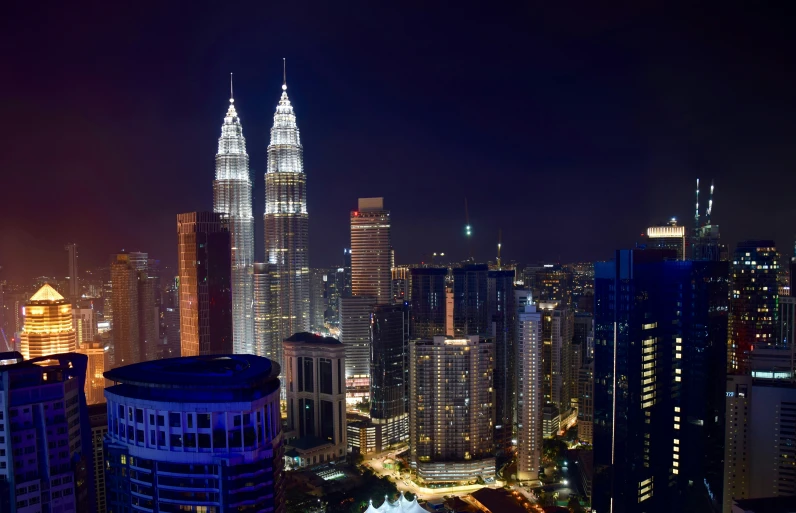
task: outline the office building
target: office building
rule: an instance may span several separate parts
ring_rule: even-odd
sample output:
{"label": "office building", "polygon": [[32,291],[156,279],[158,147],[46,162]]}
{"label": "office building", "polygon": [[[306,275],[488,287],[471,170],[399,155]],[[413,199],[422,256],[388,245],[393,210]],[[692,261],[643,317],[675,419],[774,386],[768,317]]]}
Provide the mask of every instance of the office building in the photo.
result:
{"label": "office building", "polygon": [[166,343],[161,358],[169,358],[178,357],[181,353],[180,326],[180,320],[179,301],[172,307],[166,307],[163,314],[166,336]]}
{"label": "office building", "polygon": [[409,361],[409,316],[408,307],[402,305],[375,305],[371,318],[370,371],[370,415],[372,423],[377,426],[376,441],[376,450],[380,451],[408,441]]}
{"label": "office building", "polygon": [[158,349],[159,333],[155,301],[155,285],[148,277],[147,266],[147,253],[131,252],[115,255],[115,261],[111,264],[112,300],[113,322],[112,320],[113,357],[114,367],[156,358]]}
{"label": "office building", "polygon": [[383,198],[359,198],[358,209],[351,212],[350,218],[351,240],[351,293],[355,296],[370,296],[376,299],[377,304],[388,304],[392,302],[392,294],[391,289],[392,277],[390,212],[384,209]]}
{"label": "office building", "polygon": [[90,405],[104,403],[104,389],[106,384],[104,376],[105,366],[105,354],[104,345],[99,337],[97,340],[89,341],[84,342],[80,347],[76,349],[77,353],[87,356],[87,366],[84,389],[87,404]]}
{"label": "office building", "polygon": [[275,275],[271,265],[266,263],[255,263],[253,271],[254,295],[255,354],[268,358],[283,365],[282,354],[282,341],[277,338],[279,325],[276,316],[276,298],[274,297],[276,285],[273,279]]}
{"label": "office building", "polygon": [[494,444],[494,394],[493,390],[494,342],[474,336],[463,338],[451,338],[437,336],[430,340],[413,341],[410,346],[410,465],[417,470],[418,479],[424,483],[454,483],[471,482],[478,478],[493,478],[495,471]]}
{"label": "office building", "polygon": [[286,92],[287,86],[283,83],[283,91],[275,113],[270,142],[268,148],[267,171],[265,175],[265,191],[266,199],[264,219],[265,252],[267,263],[272,266],[277,334],[277,341],[285,340],[295,333],[309,331],[309,314],[308,218],[306,195],[306,177],[303,166],[303,150],[293,108]]}
{"label": "office building", "polygon": [[[581,360],[574,362],[576,366],[593,357],[594,342],[593,341],[594,330],[592,313],[586,312],[576,312],[574,317],[573,326],[573,344],[581,345],[581,353],[580,351]],[[593,300],[593,296],[590,298]]]}
{"label": "office building", "polygon": [[391,272],[392,276],[392,302],[396,304],[402,304],[409,301],[410,297],[410,287],[411,269],[407,266],[398,266],[393,268]]}
{"label": "office building", "polygon": [[593,440],[594,386],[594,367],[593,360],[589,360],[579,368],[577,383],[578,387],[577,404],[577,426],[578,438],[581,443],[592,444]]}
{"label": "office building", "polygon": [[285,383],[287,398],[287,420],[286,437],[288,448],[287,455],[295,459],[297,466],[308,466],[344,459],[346,453],[345,402],[346,396],[344,374],[346,353],[343,345],[336,339],[304,332],[298,333],[284,341]]}
{"label": "office building", "polygon": [[235,108],[234,99],[230,97],[230,103],[222,125],[215,162],[215,179],[213,183],[213,212],[220,215],[229,232],[230,242],[230,283],[232,302],[233,348],[235,353],[255,354],[254,320],[252,310],[253,296],[252,267],[254,263],[254,222],[252,210],[252,183],[249,171],[249,159],[243,134],[241,120]]}
{"label": "office building", "polygon": [[160,314],[158,303],[159,291],[158,287],[159,279],[150,273],[151,269],[147,266],[144,270],[138,271],[138,292],[139,296],[138,305],[138,312],[140,355],[143,361],[153,360],[159,358],[160,348],[159,318]]}
{"label": "office building", "polygon": [[560,428],[560,413],[558,408],[552,403],[548,403],[543,406],[542,411],[542,436],[546,439],[553,439],[558,435]]}
{"label": "office building", "polygon": [[726,244],[721,243],[719,225],[704,225],[695,230],[691,251],[692,259],[699,261],[728,261],[728,252]]}
{"label": "office building", "polygon": [[542,411],[543,405],[542,382],[542,314],[532,302],[530,292],[526,290],[517,290],[514,295],[518,310],[516,323],[517,393],[517,441],[517,478],[521,481],[529,481],[538,479],[542,453]]}
{"label": "office building", "polygon": [[234,511],[249,509],[255,511],[284,512],[283,454],[279,399],[279,366],[267,359],[253,355],[237,355],[227,354],[165,359],[125,366],[106,372],[106,377],[115,384],[106,390],[109,433],[105,437],[106,481],[108,511],[132,511],[142,508],[154,511]]}
{"label": "office building", "polygon": [[747,499],[788,496],[796,496],[796,447],[793,442],[793,434],[796,430],[796,377],[794,373],[794,349],[790,348],[756,348],[749,358],[750,375],[728,375],[726,383],[726,425],[725,436],[723,513],[734,513],[733,502],[740,499]]}
{"label": "office building", "polygon": [[731,285],[728,350],[728,372],[736,374],[749,374],[748,360],[753,347],[777,344],[778,310],[778,293],[777,276],[779,269],[779,255],[772,240],[752,240],[738,243],[731,260]]}
{"label": "office building", "polygon": [[573,274],[570,270],[557,264],[544,264],[542,267],[535,270],[535,277],[533,291],[536,301],[545,302],[557,303],[571,308],[572,304]]}
{"label": "office building", "polygon": [[376,304],[376,298],[367,296],[340,297],[339,307],[340,317],[340,340],[345,348],[345,369],[346,389],[349,402],[355,403],[368,399],[370,392],[370,329],[371,315],[373,308]]}
{"label": "office building", "polygon": [[644,245],[647,249],[655,249],[672,250],[676,252],[676,259],[681,260],[685,260],[687,255],[686,249],[687,243],[687,239],[685,226],[678,225],[676,219],[672,218],[669,222],[663,225],[648,227],[646,233],[646,237]]}
{"label": "office building", "polygon": [[72,321],[72,307],[64,297],[48,284],[44,284],[27,302],[25,308],[25,322],[21,335],[21,351],[26,360],[54,354],[74,352],[76,348],[76,337]]}
{"label": "office building", "polygon": [[70,301],[74,302],[81,297],[81,290],[78,273],[78,257],[77,244],[73,243],[65,245],[65,250],[67,251],[68,259],[68,273],[69,283],[68,294]]}
{"label": "office building", "polygon": [[327,275],[326,270],[322,269],[310,269],[309,277],[310,291],[310,306],[309,310],[310,326],[311,331],[319,332],[324,329],[325,323],[326,299],[325,295]]}
{"label": "office building", "polygon": [[507,453],[513,448],[515,410],[516,370],[516,350],[515,346],[517,309],[515,305],[514,284],[515,270],[489,270],[488,275],[488,320],[490,328],[489,336],[494,340],[495,350],[494,384],[495,394],[495,432],[494,437],[497,450]]}
{"label": "office building", "polygon": [[179,283],[179,300],[181,356],[189,356],[233,353],[233,343],[233,330],[230,251],[230,234],[221,214],[206,212],[192,212],[177,215]]}
{"label": "office building", "polygon": [[91,434],[82,383],[86,372],[86,356],[71,353],[45,356],[22,361],[20,353],[5,353],[0,360],[11,363],[0,365],[0,464],[0,511],[26,512],[30,511],[75,512],[92,511],[94,503]]}
{"label": "office building", "polygon": [[108,433],[107,408],[104,399],[101,403],[88,406],[88,416],[91,433],[91,437],[94,480],[94,495],[97,513],[105,513],[107,510],[107,491],[105,485],[104,437]]}
{"label": "office building", "polygon": [[96,313],[92,306],[82,308],[77,305],[73,305],[72,313],[73,321],[73,326],[76,336],[76,343],[79,348],[83,343],[93,341],[94,337],[97,333],[97,328]]}
{"label": "office building", "polygon": [[411,268],[410,273],[410,332],[412,340],[423,339],[431,339],[435,336],[449,334],[446,330],[446,280],[448,273],[447,268],[423,267],[425,268]]}
{"label": "office building", "polygon": [[453,269],[453,326],[455,336],[486,335],[491,331],[488,316],[487,294],[488,288],[488,266],[484,264],[467,264],[467,265]]}
{"label": "office building", "polygon": [[796,297],[779,295],[778,308],[778,317],[777,336],[778,346],[785,347],[791,347],[796,346]]}
{"label": "office building", "polygon": [[673,250],[620,250],[612,262],[596,263],[595,268],[595,336],[593,430],[594,472],[592,507],[598,511],[616,510],[630,512],[687,511],[713,497],[720,497],[722,485],[716,474],[722,457],[715,452],[722,442],[715,437],[718,424],[723,417],[723,405],[717,385],[721,380],[723,359],[726,355],[727,263],[677,261]]}

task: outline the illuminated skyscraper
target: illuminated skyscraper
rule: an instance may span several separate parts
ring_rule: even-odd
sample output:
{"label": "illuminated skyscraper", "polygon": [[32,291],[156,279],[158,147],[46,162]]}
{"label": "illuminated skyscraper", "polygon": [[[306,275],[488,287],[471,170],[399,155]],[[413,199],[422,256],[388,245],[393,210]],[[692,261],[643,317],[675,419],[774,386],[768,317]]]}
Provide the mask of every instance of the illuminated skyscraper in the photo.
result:
{"label": "illuminated skyscraper", "polygon": [[686,250],[686,242],[687,240],[685,227],[677,224],[676,218],[672,218],[666,225],[649,227],[647,230],[646,247],[649,249],[671,249],[677,252],[677,260],[685,260],[687,255]]}
{"label": "illuminated skyscraper", "polygon": [[754,240],[740,242],[737,246],[730,264],[731,279],[728,354],[728,372],[743,374],[749,374],[749,356],[754,346],[763,346],[776,344],[778,323],[778,291],[777,276],[779,269],[779,254],[772,240]]}
{"label": "illuminated skyscraper", "polygon": [[494,394],[493,390],[494,346],[493,341],[476,336],[452,338],[436,336],[431,340],[420,340],[410,343],[410,463],[421,480],[427,483],[459,483],[481,478],[486,479],[494,476],[495,462],[493,441],[494,419]]}
{"label": "illuminated skyscraper", "polygon": [[542,315],[531,301],[530,291],[518,289],[515,293],[515,303],[518,308],[516,324],[517,392],[518,450],[518,461],[517,478],[522,481],[538,479],[542,452],[542,410],[543,406],[542,383]]}
{"label": "illuminated skyscraper", "polygon": [[105,370],[105,354],[103,342],[99,339],[94,341],[84,341],[75,351],[88,357],[85,384],[84,388],[87,404],[91,405],[105,402],[104,396],[105,380],[103,375]]}
{"label": "illuminated skyscraper", "polygon": [[79,347],[85,342],[93,341],[94,337],[97,333],[97,325],[95,311],[91,305],[85,309],[75,306],[72,311],[73,319],[73,325],[76,335],[77,346]]}
{"label": "illuminated skyscraper", "polygon": [[72,321],[72,307],[59,293],[48,284],[44,284],[30,299],[25,305],[25,321],[21,336],[21,351],[26,359],[62,353],[74,352],[76,348],[76,336]]}
{"label": "illuminated skyscraper", "polygon": [[230,281],[230,235],[221,214],[208,212],[194,212],[177,215],[180,315],[181,356],[191,356],[230,353],[233,347],[232,333],[233,329]]}
{"label": "illuminated skyscraper", "polygon": [[351,238],[351,260],[352,296],[370,296],[376,299],[377,304],[392,304],[391,235],[390,212],[384,209],[383,198],[359,198],[357,210],[351,212],[350,220]]}
{"label": "illuminated skyscraper", "polygon": [[254,298],[255,354],[268,358],[282,365],[282,342],[278,337],[276,320],[274,315],[275,309],[274,284],[272,280],[273,276],[271,266],[266,263],[254,263]]}
{"label": "illuminated skyscraper", "polygon": [[371,379],[370,396],[370,415],[373,423],[377,425],[376,450],[380,451],[408,440],[408,395],[409,369],[408,358],[409,322],[408,307],[401,305],[375,305],[371,319],[371,347],[370,370]]}
{"label": "illuminated skyscraper", "polygon": [[278,340],[285,340],[295,333],[309,331],[309,306],[308,227],[308,217],[306,199],[306,177],[303,167],[303,150],[294,112],[286,91],[286,81],[282,87],[283,91],[275,113],[268,153],[267,171],[265,175],[266,201],[264,219],[265,249],[267,262],[272,265],[276,304],[276,320],[278,324]]}
{"label": "illuminated skyscraper", "polygon": [[214,185],[214,212],[220,214],[227,222],[231,240],[231,278],[233,333],[233,348],[235,354],[255,354],[254,322],[252,309],[253,295],[252,268],[254,261],[254,222],[252,212],[252,184],[249,172],[249,159],[240,119],[235,109],[234,99],[230,98],[230,104],[225,117],[215,159],[216,166]]}

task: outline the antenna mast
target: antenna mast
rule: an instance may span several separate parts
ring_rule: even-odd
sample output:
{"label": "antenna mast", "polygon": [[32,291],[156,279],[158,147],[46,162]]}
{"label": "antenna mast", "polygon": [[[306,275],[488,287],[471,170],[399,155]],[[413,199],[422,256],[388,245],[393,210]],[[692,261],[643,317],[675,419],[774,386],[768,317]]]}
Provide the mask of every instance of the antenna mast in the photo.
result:
{"label": "antenna mast", "polygon": [[499,271],[501,268],[501,258],[502,236],[502,229],[499,229],[499,234],[497,248],[497,267]]}
{"label": "antenna mast", "polygon": [[713,197],[714,187],[713,180],[711,180],[710,194],[706,216],[706,224],[710,225],[711,221],[710,221],[712,210]]}
{"label": "antenna mast", "polygon": [[696,199],[695,222],[695,230],[698,230],[700,226],[699,221],[700,217],[699,210],[699,182],[700,182],[699,178],[697,178],[696,183]]}
{"label": "antenna mast", "polygon": [[469,219],[469,211],[467,198],[465,196],[465,211],[466,219],[465,234],[467,238],[468,246],[469,257],[470,261],[473,261],[472,249],[471,240],[472,231]]}

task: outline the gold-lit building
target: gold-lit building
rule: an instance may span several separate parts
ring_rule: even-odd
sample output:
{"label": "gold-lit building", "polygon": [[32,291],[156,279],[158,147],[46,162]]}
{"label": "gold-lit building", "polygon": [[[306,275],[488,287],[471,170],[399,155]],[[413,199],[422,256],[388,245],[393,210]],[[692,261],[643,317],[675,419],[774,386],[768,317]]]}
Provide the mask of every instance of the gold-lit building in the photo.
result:
{"label": "gold-lit building", "polygon": [[25,320],[21,336],[21,351],[26,360],[37,357],[70,352],[74,352],[76,348],[76,336],[72,320],[72,305],[52,287],[46,283],[30,298],[25,307]]}
{"label": "gold-lit building", "polygon": [[88,363],[86,372],[85,389],[86,401],[88,405],[105,403],[104,390],[106,383],[103,374],[105,370],[105,356],[104,345],[100,338],[96,340],[83,342],[75,352],[88,356]]}

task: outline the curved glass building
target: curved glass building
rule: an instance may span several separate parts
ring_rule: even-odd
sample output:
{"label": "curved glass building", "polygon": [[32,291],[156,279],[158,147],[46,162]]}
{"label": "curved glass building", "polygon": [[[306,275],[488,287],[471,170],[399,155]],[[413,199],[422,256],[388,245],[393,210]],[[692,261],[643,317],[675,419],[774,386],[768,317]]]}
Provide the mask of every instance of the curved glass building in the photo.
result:
{"label": "curved glass building", "polygon": [[105,390],[108,412],[108,433],[105,443],[108,509],[115,511],[201,512],[244,511],[284,512],[282,482],[283,454],[279,404],[279,366],[268,359],[252,355],[219,355],[164,359],[121,367],[105,373],[105,377],[115,383]]}
{"label": "curved glass building", "polygon": [[231,277],[233,324],[233,345],[235,354],[255,354],[254,331],[254,321],[252,308],[253,294],[252,268],[254,261],[254,222],[252,212],[252,184],[249,173],[249,159],[246,149],[245,139],[242,134],[242,126],[232,98],[224,120],[215,161],[216,165],[214,185],[214,212],[221,214],[227,220],[231,238]]}
{"label": "curved glass building", "polygon": [[308,217],[306,199],[306,177],[303,167],[303,150],[293,108],[286,93],[287,85],[283,84],[283,91],[275,113],[270,142],[268,148],[267,171],[265,175],[266,199],[264,221],[265,250],[267,262],[272,265],[272,279],[276,300],[275,309],[277,328],[277,336],[274,343],[279,343],[296,333],[309,331]]}

